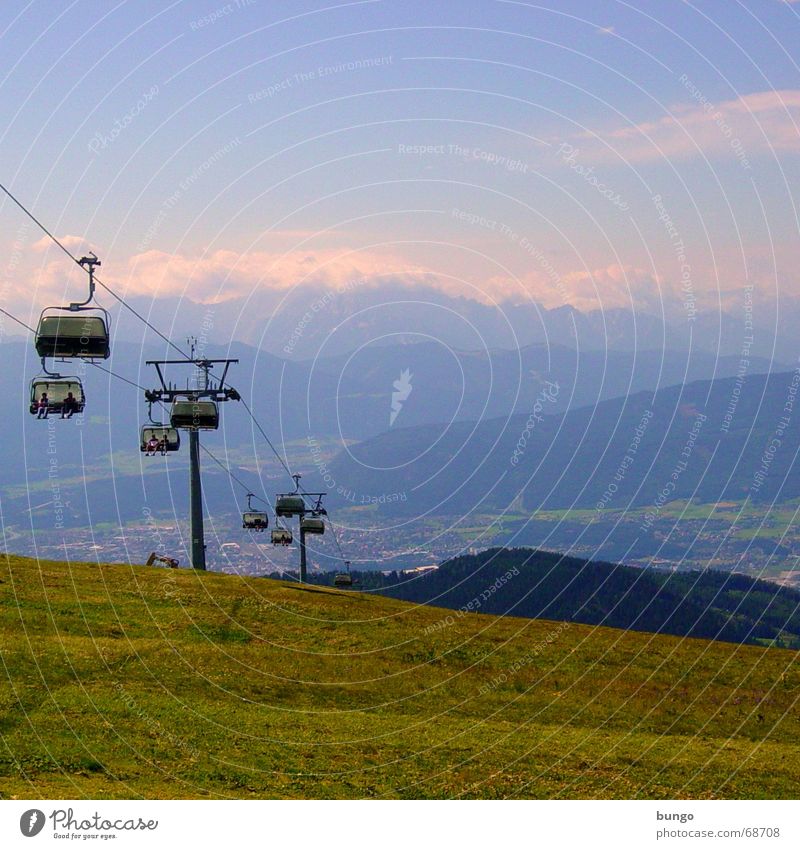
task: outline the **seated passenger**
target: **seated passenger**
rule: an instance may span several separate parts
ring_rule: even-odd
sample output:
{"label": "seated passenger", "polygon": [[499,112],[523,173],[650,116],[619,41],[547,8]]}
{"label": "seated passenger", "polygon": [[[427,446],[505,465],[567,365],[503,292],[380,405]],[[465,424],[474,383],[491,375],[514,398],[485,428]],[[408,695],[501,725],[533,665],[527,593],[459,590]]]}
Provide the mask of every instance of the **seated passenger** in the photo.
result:
{"label": "seated passenger", "polygon": [[62,407],[61,418],[71,418],[78,407],[78,403],[71,391],[70,390],[64,400]]}
{"label": "seated passenger", "polygon": [[40,399],[38,403],[38,410],[37,419],[47,418],[49,411],[49,401],[47,393],[43,392]]}

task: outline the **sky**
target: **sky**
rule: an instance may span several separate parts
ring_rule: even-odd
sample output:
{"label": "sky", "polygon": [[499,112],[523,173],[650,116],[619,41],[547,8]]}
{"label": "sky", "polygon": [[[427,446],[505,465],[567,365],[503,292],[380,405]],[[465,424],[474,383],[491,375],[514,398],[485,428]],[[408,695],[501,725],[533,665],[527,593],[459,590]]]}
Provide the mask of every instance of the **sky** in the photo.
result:
{"label": "sky", "polygon": [[[800,169],[800,3],[771,0],[513,2],[508,0],[318,2],[249,0],[190,2],[7,1],[0,20],[0,180],[77,254],[93,249],[103,260],[102,277],[127,296],[212,302],[250,296],[259,290],[341,286],[356,280],[379,288],[387,278],[491,303],[537,302],[550,309],[568,305],[584,310],[624,307],[691,320],[694,309],[741,311],[750,285],[756,302],[775,310],[782,299],[800,297],[796,194]],[[7,199],[0,204],[1,305],[24,316],[82,295],[83,279]]]}

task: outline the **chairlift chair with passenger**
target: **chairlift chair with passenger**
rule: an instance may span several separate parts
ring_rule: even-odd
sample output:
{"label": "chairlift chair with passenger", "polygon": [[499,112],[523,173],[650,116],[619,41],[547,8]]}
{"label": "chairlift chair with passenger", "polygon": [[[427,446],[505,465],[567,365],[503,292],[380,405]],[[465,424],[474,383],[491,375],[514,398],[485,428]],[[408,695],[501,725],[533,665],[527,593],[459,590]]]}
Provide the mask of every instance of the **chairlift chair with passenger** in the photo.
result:
{"label": "chairlift chair with passenger", "polygon": [[[30,386],[30,414],[39,415],[44,409],[46,417],[52,414],[83,413],[85,405],[85,396],[82,384],[77,376],[64,377],[60,375],[47,373],[32,379]],[[41,402],[45,401],[44,407]]]}
{"label": "chairlift chair with passenger", "polygon": [[252,510],[251,498],[255,497],[253,493],[247,493],[247,510],[243,512],[242,521],[242,525],[244,529],[262,532],[267,529],[269,524],[268,515],[265,511]]}
{"label": "chairlift chair with passenger", "polygon": [[274,545],[288,546],[292,544],[293,540],[293,534],[291,529],[282,526],[278,526],[271,531],[271,543]]}
{"label": "chairlift chair with passenger", "polygon": [[150,450],[151,440],[155,440],[158,444],[155,450],[163,454],[170,452],[178,451],[180,447],[180,435],[177,429],[168,425],[157,423],[147,425],[143,425],[140,434],[140,451],[147,454]]}

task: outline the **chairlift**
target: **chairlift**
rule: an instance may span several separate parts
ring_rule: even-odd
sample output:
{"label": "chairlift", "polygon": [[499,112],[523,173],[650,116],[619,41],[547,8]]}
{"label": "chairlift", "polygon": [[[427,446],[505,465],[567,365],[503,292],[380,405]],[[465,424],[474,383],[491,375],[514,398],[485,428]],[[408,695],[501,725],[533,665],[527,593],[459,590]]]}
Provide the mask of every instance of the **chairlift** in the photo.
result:
{"label": "chairlift", "polygon": [[350,570],[350,561],[345,561],[346,572],[337,573],[334,578],[334,587],[351,587],[353,584],[353,579]]}
{"label": "chairlift", "polygon": [[35,349],[41,358],[80,359],[107,359],[110,355],[110,317],[106,310],[92,303],[95,289],[94,276],[94,267],[102,264],[93,253],[78,262],[89,269],[89,293],[86,301],[71,303],[63,307],[56,306],[46,307],[40,315],[35,338]]}
{"label": "chairlift", "polygon": [[93,308],[102,314],[87,315],[61,314],[54,311],[71,308],[48,307],[43,310],[39,320],[35,341],[36,351],[40,357],[68,359],[107,359],[110,354],[110,344],[108,326],[108,313],[100,308]]}
{"label": "chairlift", "polygon": [[49,373],[32,379],[30,386],[30,413],[40,418],[46,418],[53,413],[71,417],[75,413],[82,413],[85,406],[85,396],[82,384],[78,377],[63,377],[59,375]]}
{"label": "chairlift", "polygon": [[274,545],[290,546],[293,541],[293,535],[291,529],[280,526],[279,527],[273,528],[271,532],[271,543]]}
{"label": "chairlift", "polygon": [[301,531],[307,534],[324,534],[325,527],[323,519],[317,516],[302,516],[300,520],[300,527]]}
{"label": "chairlift", "polygon": [[302,495],[296,494],[279,494],[276,498],[276,504],[275,511],[277,516],[284,517],[302,516],[306,511],[305,502]]}
{"label": "chairlift", "polygon": [[211,400],[203,400],[188,398],[176,398],[172,404],[170,422],[173,428],[183,428],[193,430],[216,430],[219,425],[219,410],[216,402]]}
{"label": "chairlift", "polygon": [[168,425],[155,423],[142,426],[140,437],[140,452],[153,454],[157,451],[163,455],[169,452],[179,451],[180,445],[180,435],[177,429]]}
{"label": "chairlift", "polygon": [[247,493],[247,510],[243,513],[242,520],[242,525],[244,529],[262,532],[268,528],[268,514],[264,511],[257,511],[252,509],[251,499],[254,497],[254,493]]}

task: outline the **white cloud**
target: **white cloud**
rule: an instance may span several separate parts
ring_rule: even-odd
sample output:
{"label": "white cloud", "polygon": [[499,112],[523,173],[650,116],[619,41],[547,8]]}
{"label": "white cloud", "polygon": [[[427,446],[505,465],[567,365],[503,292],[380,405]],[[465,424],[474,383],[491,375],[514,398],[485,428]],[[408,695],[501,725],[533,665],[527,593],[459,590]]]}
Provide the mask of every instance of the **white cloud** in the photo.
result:
{"label": "white cloud", "polygon": [[[779,153],[800,153],[800,90],[769,91],[751,94],[716,104],[689,80],[682,80],[692,101],[673,106],[669,115],[656,120],[582,135],[576,146],[582,146],[583,152],[605,160],[621,158],[634,163],[664,159],[678,159],[699,156],[715,157],[721,154],[741,161],[774,150]],[[607,143],[617,154],[611,153],[600,141]]]}
{"label": "white cloud", "polygon": [[392,275],[412,279],[425,276],[425,271],[387,253],[364,251],[325,249],[321,250],[297,250],[281,253],[258,251],[241,254],[227,250],[219,250],[205,256],[170,255],[161,251],[151,250],[130,258],[124,284],[126,292],[157,297],[185,295],[197,302],[218,302],[247,295],[258,289],[285,290],[314,283],[328,286],[372,278],[376,280]]}

